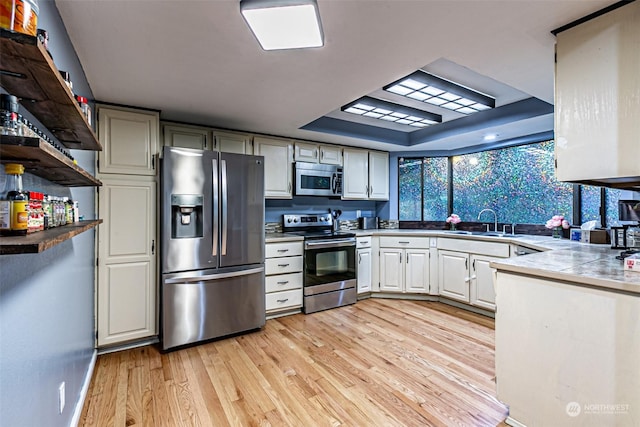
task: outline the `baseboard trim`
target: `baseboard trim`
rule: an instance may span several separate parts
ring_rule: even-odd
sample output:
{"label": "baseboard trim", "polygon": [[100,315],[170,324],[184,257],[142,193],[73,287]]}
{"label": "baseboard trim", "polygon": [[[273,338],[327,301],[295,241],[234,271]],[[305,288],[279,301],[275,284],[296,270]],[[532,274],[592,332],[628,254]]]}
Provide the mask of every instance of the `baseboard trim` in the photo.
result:
{"label": "baseboard trim", "polygon": [[150,338],[125,343],[108,347],[104,347],[98,348],[98,355],[106,354],[114,352],[121,351],[154,344],[159,343],[159,336],[155,336]]}
{"label": "baseboard trim", "polygon": [[516,427],[527,427],[526,425],[521,423],[514,419],[510,417],[507,417],[505,421],[505,423],[511,426]]}
{"label": "baseboard trim", "polygon": [[94,350],[81,390],[80,397],[75,406],[73,416],[70,425],[72,427],[78,427],[79,422],[86,399],[88,395],[88,392],[97,359],[97,350]]}

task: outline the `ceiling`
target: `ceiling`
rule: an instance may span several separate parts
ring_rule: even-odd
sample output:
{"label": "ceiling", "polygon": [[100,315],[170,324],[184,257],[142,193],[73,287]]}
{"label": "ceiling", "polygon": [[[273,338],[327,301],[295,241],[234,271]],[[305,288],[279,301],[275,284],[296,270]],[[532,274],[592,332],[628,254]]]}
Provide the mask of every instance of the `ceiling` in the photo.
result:
{"label": "ceiling", "polygon": [[[380,149],[393,152],[467,150],[483,146],[486,133],[497,133],[497,144],[535,134],[547,134],[553,130],[554,38],[550,31],[614,3],[609,0],[318,0],[325,38],[323,48],[263,52],[239,12],[239,0],[141,0],[131,1],[109,0],[55,0],[57,6],[82,65],[96,100],[161,110],[161,119],[309,140]],[[395,102],[406,99],[382,90],[384,86],[421,69],[496,97],[496,109],[464,116],[443,111],[443,123],[411,132],[379,126],[381,121],[341,112],[340,107],[366,95]],[[427,109],[424,103],[408,100],[412,106]]]}

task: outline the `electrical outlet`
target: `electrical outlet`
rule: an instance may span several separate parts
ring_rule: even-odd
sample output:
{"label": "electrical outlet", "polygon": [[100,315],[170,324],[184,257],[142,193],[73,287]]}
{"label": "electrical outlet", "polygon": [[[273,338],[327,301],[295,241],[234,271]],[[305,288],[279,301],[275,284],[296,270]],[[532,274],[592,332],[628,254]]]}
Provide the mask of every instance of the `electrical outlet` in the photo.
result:
{"label": "electrical outlet", "polygon": [[65,383],[64,381],[60,383],[58,391],[59,391],[59,413],[62,414],[65,406],[65,399],[66,401],[65,392]]}

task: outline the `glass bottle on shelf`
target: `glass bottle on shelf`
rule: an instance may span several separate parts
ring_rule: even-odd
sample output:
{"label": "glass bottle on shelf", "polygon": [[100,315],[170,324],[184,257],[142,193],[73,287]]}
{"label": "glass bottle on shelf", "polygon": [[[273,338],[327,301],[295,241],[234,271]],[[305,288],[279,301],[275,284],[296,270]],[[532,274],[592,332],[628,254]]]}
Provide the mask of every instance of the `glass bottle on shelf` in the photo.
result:
{"label": "glass bottle on shelf", "polygon": [[28,230],[29,210],[28,208],[29,200],[28,192],[22,190],[22,176],[25,167],[21,164],[10,163],[5,165],[5,172],[7,175],[5,189],[0,196],[2,202],[0,208],[1,225],[0,233],[7,235],[26,235]]}

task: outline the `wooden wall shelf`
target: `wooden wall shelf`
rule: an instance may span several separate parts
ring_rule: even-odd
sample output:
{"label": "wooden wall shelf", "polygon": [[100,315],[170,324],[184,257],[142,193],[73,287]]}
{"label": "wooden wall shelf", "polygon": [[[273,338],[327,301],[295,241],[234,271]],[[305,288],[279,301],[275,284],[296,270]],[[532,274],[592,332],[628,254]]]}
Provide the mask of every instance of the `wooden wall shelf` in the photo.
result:
{"label": "wooden wall shelf", "polygon": [[2,52],[2,61],[0,65],[0,85],[9,93],[21,98],[21,104],[30,112],[68,148],[101,151],[102,147],[91,127],[86,120],[71,91],[64,82],[50,55],[41,43],[35,37],[0,29],[0,52]]}
{"label": "wooden wall shelf", "polygon": [[39,253],[67,240],[75,236],[98,226],[103,220],[89,220],[77,222],[69,225],[54,228],[24,236],[4,236],[0,237],[0,255]]}
{"label": "wooden wall shelf", "polygon": [[40,138],[9,136],[2,135],[0,139],[0,162],[5,163],[19,163],[24,165],[26,171],[61,185],[72,187],[91,186],[102,186],[100,181],[78,166],[48,143]]}

